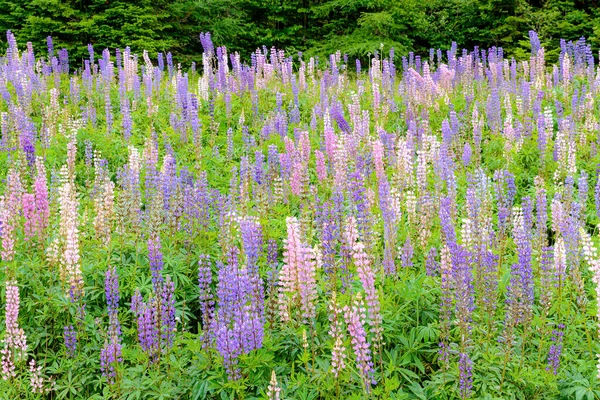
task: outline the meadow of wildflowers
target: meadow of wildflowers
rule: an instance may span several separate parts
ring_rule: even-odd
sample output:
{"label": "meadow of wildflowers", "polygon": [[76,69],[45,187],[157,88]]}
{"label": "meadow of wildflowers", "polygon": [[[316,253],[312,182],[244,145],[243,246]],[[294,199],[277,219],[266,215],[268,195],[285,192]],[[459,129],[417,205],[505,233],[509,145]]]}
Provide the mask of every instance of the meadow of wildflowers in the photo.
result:
{"label": "meadow of wildflowers", "polygon": [[549,65],[535,33],[530,31],[531,53],[528,60],[505,59],[502,48],[440,51],[395,58],[393,49],[380,49],[365,66],[338,53],[326,59],[308,59],[276,49],[259,48],[247,61],[213,44],[210,34],[199,35],[205,53],[189,69],[173,64],[171,54],[159,54],[157,61],[124,49],[89,49],[89,58],[79,62],[47,40],[48,49],[18,48],[10,31],[8,51],[0,60],[0,257],[0,306],[1,399],[206,399],[510,399],[600,399],[599,321],[600,273],[598,226],[600,219],[600,106],[600,70],[586,41],[562,42],[558,65]]}

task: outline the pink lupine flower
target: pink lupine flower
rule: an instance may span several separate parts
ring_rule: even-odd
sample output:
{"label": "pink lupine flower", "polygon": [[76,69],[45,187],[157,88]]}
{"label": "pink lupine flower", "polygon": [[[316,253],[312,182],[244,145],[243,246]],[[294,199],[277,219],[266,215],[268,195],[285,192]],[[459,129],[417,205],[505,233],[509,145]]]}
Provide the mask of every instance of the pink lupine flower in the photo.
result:
{"label": "pink lupine flower", "polygon": [[0,196],[0,225],[2,229],[1,233],[2,235],[2,246],[1,257],[3,261],[12,261],[14,254],[14,246],[15,242],[14,235],[14,221],[12,220],[10,211],[7,206],[6,202],[3,196]]}
{"label": "pink lupine flower", "polygon": [[30,381],[32,393],[44,393],[43,386],[43,379],[41,375],[41,371],[42,367],[36,365],[36,361],[32,358],[29,363]]}
{"label": "pink lupine flower", "polygon": [[23,357],[27,349],[26,337],[23,329],[19,327],[18,323],[19,305],[20,305],[19,290],[16,281],[6,281],[6,288],[5,321],[6,327],[5,336],[3,341],[6,346],[0,351],[1,357],[2,376],[5,381],[16,376],[15,367],[15,357],[19,356]]}
{"label": "pink lupine flower", "polygon": [[29,193],[23,194],[22,203],[24,219],[24,232],[25,240],[29,240],[34,236],[36,232],[37,222],[37,215],[35,207],[35,199],[34,195]]}
{"label": "pink lupine flower", "polygon": [[49,221],[49,216],[50,212],[49,209],[48,190],[46,178],[46,174],[43,162],[41,158],[38,158],[37,163],[37,175],[34,184],[34,192],[36,216],[36,226],[35,230],[41,240],[45,236]]}
{"label": "pink lupine flower", "polygon": [[302,163],[298,162],[293,164],[293,168],[292,175],[290,181],[290,186],[293,194],[300,197],[303,193],[305,178],[305,167]]}
{"label": "pink lupine flower", "polygon": [[112,222],[114,215],[114,183],[107,178],[101,186],[102,192],[94,199],[94,203],[96,212],[96,216],[94,220],[94,226],[97,236],[103,243],[107,244],[110,242],[112,227]]}
{"label": "pink lupine flower", "polygon": [[330,312],[329,316],[330,326],[329,334],[333,340],[332,357],[331,364],[332,372],[335,378],[339,377],[339,373],[346,367],[345,361],[346,357],[346,350],[344,344],[344,334],[342,326],[342,311],[339,307],[336,300],[336,292],[333,292],[329,308]]}
{"label": "pink lupine flower", "polygon": [[284,259],[284,264],[279,275],[279,301],[280,317],[283,323],[291,320],[290,310],[293,305],[299,305],[304,320],[307,321],[314,318],[316,312],[315,305],[315,301],[317,297],[316,288],[316,271],[313,250],[308,246],[301,242],[300,231],[300,227],[298,221],[295,217],[289,217],[286,219],[288,234],[285,244]]}
{"label": "pink lupine flower", "polygon": [[77,297],[81,295],[83,291],[83,281],[80,263],[79,238],[78,221],[78,202],[73,183],[68,180],[59,188],[60,226],[59,231],[64,244],[62,259],[63,270],[61,274],[68,285],[70,295]]}
{"label": "pink lupine flower", "polygon": [[384,149],[381,140],[376,140],[373,144],[373,149],[372,151],[373,155],[373,159],[375,166],[376,175],[379,181],[384,174],[384,163],[383,159],[384,153]]}
{"label": "pink lupine flower", "polygon": [[289,295],[294,296],[299,285],[298,278],[298,272],[301,255],[301,250],[299,226],[297,219],[294,217],[289,217],[286,219],[287,231],[287,238],[284,242],[284,264],[279,274],[279,301],[280,317],[283,322],[290,322],[289,307]]}
{"label": "pink lupine flower", "polygon": [[306,322],[312,319],[316,316],[316,311],[315,302],[317,298],[316,269],[316,263],[314,259],[314,252],[309,246],[302,246],[301,251],[301,256],[298,270],[299,292],[302,316]]}
{"label": "pink lupine flower", "polygon": [[380,303],[379,298],[375,284],[375,274],[371,264],[371,260],[365,251],[365,246],[360,242],[356,242],[353,248],[353,259],[357,269],[357,273],[365,291],[365,296],[371,331],[374,335],[375,342],[374,343],[375,348],[378,348],[381,342],[383,330],[382,325],[382,319],[380,311]]}
{"label": "pink lupine flower", "polygon": [[370,345],[367,340],[367,336],[365,328],[366,311],[360,291],[354,298],[352,306],[344,306],[344,313],[348,331],[351,337],[351,341],[355,356],[356,366],[361,376],[366,392],[370,392],[372,384],[376,383],[374,376],[373,364],[371,356]]}
{"label": "pink lupine flower", "polygon": [[317,150],[315,151],[316,167],[317,176],[320,182],[321,182],[327,179],[327,172],[325,158],[324,154],[321,151]]}

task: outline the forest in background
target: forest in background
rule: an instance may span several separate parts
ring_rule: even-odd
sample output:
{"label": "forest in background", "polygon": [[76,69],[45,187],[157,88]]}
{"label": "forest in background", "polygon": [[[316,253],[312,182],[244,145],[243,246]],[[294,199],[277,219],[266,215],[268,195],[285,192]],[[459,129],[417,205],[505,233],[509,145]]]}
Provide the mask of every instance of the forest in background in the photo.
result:
{"label": "forest in background", "polygon": [[[202,51],[199,32],[211,32],[214,42],[246,57],[259,46],[285,48],[290,56],[300,51],[308,55],[325,56],[339,50],[350,57],[365,59],[383,44],[387,50],[394,46],[396,56],[412,52],[427,54],[430,48],[448,49],[453,41],[460,48],[501,46],[507,56],[522,58],[529,55],[528,30],[536,30],[543,45],[550,50],[546,57],[552,62],[557,60],[560,38],[574,41],[584,36],[596,51],[600,46],[600,1],[592,0],[308,0],[76,0],[0,0],[0,31],[13,31],[21,47],[30,41],[36,49],[44,48],[47,35],[52,36],[55,48],[67,48],[72,61],[88,57],[87,45],[91,44],[97,49],[131,47],[132,52],[141,53],[145,48],[153,58],[160,52],[171,52],[174,60],[185,65],[197,60]],[[7,42],[3,37],[0,50],[5,50]]]}

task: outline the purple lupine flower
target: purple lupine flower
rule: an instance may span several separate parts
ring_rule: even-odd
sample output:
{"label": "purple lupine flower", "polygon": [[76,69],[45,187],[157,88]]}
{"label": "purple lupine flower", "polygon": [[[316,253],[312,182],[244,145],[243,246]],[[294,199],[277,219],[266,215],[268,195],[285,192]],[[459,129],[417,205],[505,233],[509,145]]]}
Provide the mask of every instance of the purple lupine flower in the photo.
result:
{"label": "purple lupine flower", "polygon": [[340,236],[339,226],[336,222],[336,217],[334,208],[334,204],[330,201],[327,201],[322,204],[317,206],[316,214],[316,219],[320,232],[321,246],[323,259],[322,260],[325,273],[329,275],[337,274],[335,261],[336,251]]}
{"label": "purple lupine flower", "polygon": [[498,170],[494,173],[496,200],[497,198],[498,216],[498,223],[500,232],[503,234],[507,227],[507,223],[511,214],[515,193],[516,195],[516,188],[514,179],[514,175],[505,170]]}
{"label": "purple lupine flower", "polygon": [[473,363],[468,354],[462,351],[459,355],[459,386],[460,396],[462,399],[466,399],[470,397],[473,383],[472,368]]}
{"label": "purple lupine flower", "polygon": [[581,206],[585,209],[587,205],[588,195],[588,176],[586,172],[582,170],[580,177],[578,181],[579,199],[579,202]]}
{"label": "purple lupine flower", "polygon": [[410,268],[414,265],[412,260],[414,255],[414,249],[411,243],[410,236],[408,236],[403,246],[402,245],[401,258],[401,264],[403,268]]}
{"label": "purple lupine flower", "polygon": [[598,165],[598,167],[596,175],[596,183],[594,193],[595,206],[596,214],[597,217],[600,218],[600,165]]}
{"label": "purple lupine flower", "polygon": [[198,264],[199,268],[198,273],[198,284],[200,293],[199,296],[201,314],[202,327],[204,331],[208,330],[209,324],[212,317],[212,312],[214,305],[213,295],[211,290],[212,278],[212,274],[209,256],[203,253],[199,258]]}
{"label": "purple lupine flower", "polygon": [[69,325],[64,327],[63,335],[67,356],[71,358],[75,357],[77,350],[78,341],[77,338],[77,333],[72,325]]}
{"label": "purple lupine flower", "polygon": [[372,227],[372,216],[368,206],[363,175],[358,171],[350,173],[350,197],[353,205],[359,232],[360,240],[369,248],[371,243]]}
{"label": "purple lupine flower", "polygon": [[117,374],[116,370],[116,366],[123,361],[122,354],[122,347],[120,343],[114,342],[106,342],[102,349],[100,355],[100,365],[103,376],[107,379],[109,384],[111,385],[115,383],[115,379]]}
{"label": "purple lupine flower", "polygon": [[257,261],[262,251],[263,240],[262,227],[258,220],[249,217],[241,220],[240,225],[241,234],[244,252],[246,257],[246,264],[249,271],[258,274],[258,268]]}
{"label": "purple lupine flower", "polygon": [[54,52],[53,41],[51,36],[49,36],[46,38],[48,54],[48,59],[52,59],[53,56],[54,58]]}
{"label": "purple lupine flower", "polygon": [[176,329],[175,302],[175,286],[169,275],[167,275],[164,285],[162,286],[161,297],[160,316],[159,316],[161,324],[161,351],[168,351],[173,345],[173,341]]}
{"label": "purple lupine flower", "polygon": [[454,243],[449,243],[452,262],[452,279],[454,283],[455,293],[456,315],[461,333],[465,338],[469,333],[471,329],[472,313],[474,306],[473,276],[470,264],[471,254],[461,246]]}
{"label": "purple lupine flower", "polygon": [[445,246],[441,250],[441,259],[440,264],[441,282],[440,287],[441,291],[440,300],[440,309],[439,313],[440,327],[439,360],[444,370],[448,369],[450,360],[450,332],[452,320],[452,314],[454,307],[454,297],[452,294],[453,283],[452,272],[452,265],[449,247]]}
{"label": "purple lupine flower", "polygon": [[138,339],[142,349],[148,356],[151,362],[157,361],[160,353],[160,347],[159,328],[157,323],[158,317],[156,308],[151,304],[142,303],[137,310]]}
{"label": "purple lupine flower", "polygon": [[232,253],[229,258],[229,263],[227,267],[218,261],[217,308],[212,325],[212,334],[215,339],[215,345],[218,352],[222,355],[224,365],[229,379],[235,380],[240,377],[237,365],[239,356],[252,350],[262,347],[263,332],[262,285],[259,280],[253,279],[247,268],[238,266],[236,249]]}
{"label": "purple lupine flower", "polygon": [[103,376],[107,378],[109,384],[115,384],[116,370],[118,363],[122,362],[121,331],[120,324],[118,318],[118,308],[120,295],[119,292],[118,275],[115,266],[108,269],[106,273],[105,284],[106,301],[108,306],[109,322],[108,337],[100,354],[101,369]]}
{"label": "purple lupine flower", "polygon": [[530,29],[529,34],[530,42],[532,54],[535,55],[537,54],[541,47],[540,41],[536,32]]}
{"label": "purple lupine flower", "polygon": [[339,103],[334,103],[330,111],[331,116],[336,122],[341,131],[348,134],[351,132],[351,128],[349,124],[345,118],[342,105],[338,102]]}
{"label": "purple lupine flower", "polygon": [[209,56],[212,56],[214,53],[214,46],[212,41],[210,32],[201,32],[199,36],[200,38],[201,44],[205,53]]}
{"label": "purple lupine flower", "polygon": [[439,272],[439,265],[436,259],[437,258],[437,254],[438,252],[436,247],[432,247],[429,251],[426,258],[426,274],[429,276],[434,276],[438,274]]}
{"label": "purple lupine flower", "polygon": [[555,330],[553,330],[551,339],[553,343],[550,347],[548,354],[548,358],[546,370],[551,371],[555,375],[557,375],[560,364],[560,357],[562,352],[563,344],[562,346],[565,327],[565,324],[559,324]]}
{"label": "purple lupine flower", "polygon": [[115,267],[113,267],[108,269],[105,275],[105,292],[108,309],[109,316],[116,315],[118,311],[120,296],[118,279],[118,275]]}
{"label": "purple lupine flower", "polygon": [[155,294],[160,293],[160,289],[162,285],[163,281],[162,271],[164,263],[163,262],[163,257],[161,249],[160,237],[156,235],[152,235],[148,240],[148,253],[153,286]]}

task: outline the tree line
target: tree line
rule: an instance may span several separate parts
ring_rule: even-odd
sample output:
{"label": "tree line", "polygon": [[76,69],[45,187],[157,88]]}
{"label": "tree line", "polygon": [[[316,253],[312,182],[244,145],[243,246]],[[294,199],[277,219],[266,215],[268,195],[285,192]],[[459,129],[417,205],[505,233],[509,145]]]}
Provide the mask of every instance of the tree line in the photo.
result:
{"label": "tree line", "polygon": [[396,55],[404,55],[411,51],[426,55],[430,48],[448,49],[453,41],[461,48],[502,46],[506,55],[522,58],[529,52],[528,30],[536,30],[542,43],[550,52],[546,57],[551,61],[558,56],[560,38],[575,40],[585,36],[596,50],[600,42],[600,0],[170,0],[0,0],[0,31],[12,30],[21,46],[30,41],[38,52],[45,48],[47,36],[52,36],[55,48],[66,48],[74,61],[88,57],[88,43],[98,50],[129,47],[139,54],[144,48],[153,56],[160,52],[171,52],[174,60],[185,64],[197,59],[202,50],[198,36],[199,32],[211,32],[215,44],[224,45],[246,57],[259,46],[283,48],[291,55],[302,52],[308,55],[328,55],[338,50],[354,58],[365,58],[383,45],[387,49],[394,47]]}

